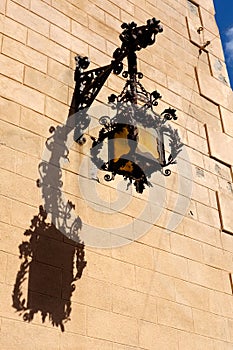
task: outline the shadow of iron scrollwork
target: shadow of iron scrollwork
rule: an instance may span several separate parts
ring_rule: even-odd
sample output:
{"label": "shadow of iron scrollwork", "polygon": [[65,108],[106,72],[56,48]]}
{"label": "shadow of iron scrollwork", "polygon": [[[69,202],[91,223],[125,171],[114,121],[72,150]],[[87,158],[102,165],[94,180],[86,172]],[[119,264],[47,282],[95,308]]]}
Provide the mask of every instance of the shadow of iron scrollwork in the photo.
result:
{"label": "shadow of iron scrollwork", "polygon": [[[66,237],[52,224],[47,221],[47,214],[41,205],[38,214],[32,219],[30,228],[23,233],[29,239],[24,241],[19,245],[20,257],[22,261],[20,268],[17,274],[12,297],[13,301],[13,306],[19,314],[23,317],[24,321],[31,322],[36,314],[40,312],[42,323],[48,318],[53,326],[59,327],[64,332],[64,323],[70,319],[71,311],[71,297],[75,289],[75,281],[81,278],[84,269],[86,265],[84,249],[84,245],[71,240]],[[27,295],[23,296],[23,286],[28,282]]]}
{"label": "shadow of iron scrollwork", "polygon": [[[62,165],[64,160],[68,160],[69,151],[66,144],[70,133],[73,129],[80,137],[91,121],[86,113],[75,113],[75,93],[74,93],[69,112],[67,121],[65,125],[55,127],[51,126],[49,130],[52,135],[46,141],[43,157],[38,167],[40,177],[37,181],[37,186],[41,188],[43,203],[39,208],[39,212],[31,221],[31,227],[23,233],[28,238],[19,245],[21,264],[16,279],[12,296],[13,306],[25,322],[31,322],[36,314],[41,314],[42,323],[47,319],[55,326],[60,327],[61,331],[65,330],[64,323],[70,320],[71,310],[71,298],[75,288],[75,281],[81,278],[84,269],[86,265],[84,245],[79,236],[82,226],[82,219],[78,216],[71,220],[75,207],[70,200],[64,201],[62,190]],[[23,292],[27,286],[27,293]]]}

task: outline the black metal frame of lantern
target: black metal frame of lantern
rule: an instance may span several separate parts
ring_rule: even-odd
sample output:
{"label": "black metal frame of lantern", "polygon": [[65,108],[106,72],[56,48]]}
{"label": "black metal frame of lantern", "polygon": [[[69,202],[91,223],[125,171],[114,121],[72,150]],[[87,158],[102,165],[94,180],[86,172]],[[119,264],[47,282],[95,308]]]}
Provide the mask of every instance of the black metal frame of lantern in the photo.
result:
{"label": "black metal frame of lantern", "polygon": [[[75,99],[75,112],[89,108],[110,74],[112,72],[118,75],[123,71],[123,59],[127,56],[128,64],[128,70],[123,72],[122,76],[127,80],[121,93],[117,96],[113,94],[107,100],[116,113],[114,117],[102,116],[99,121],[102,126],[98,138],[91,137],[93,142],[90,152],[93,163],[100,169],[112,173],[104,176],[106,181],[113,180],[117,174],[129,180],[129,184],[134,183],[137,192],[142,193],[146,185],[150,185],[148,178],[156,171],[162,171],[167,177],[171,172],[169,169],[163,170],[166,166],[177,163],[175,159],[181,150],[183,145],[179,137],[177,130],[166,124],[167,121],[172,119],[176,120],[176,110],[171,108],[165,109],[160,115],[154,112],[153,108],[158,105],[158,100],[162,96],[156,91],[150,93],[144,88],[140,81],[143,77],[142,73],[137,71],[137,59],[136,52],[154,43],[156,35],[163,30],[159,22],[154,18],[147,21],[147,25],[139,27],[133,22],[130,24],[122,23],[123,33],[119,36],[122,43],[121,48],[116,49],[113,55],[113,59],[109,65],[86,72],[82,71],[88,67],[89,61],[87,57],[76,56],[76,60],[77,64],[75,74],[75,79],[76,83],[74,95]],[[148,135],[151,135],[151,131],[156,133],[154,146],[158,156],[154,157],[145,152],[140,151],[138,147],[140,143],[140,130],[147,130]],[[108,145],[108,159],[105,160],[101,158],[101,150],[106,140]],[[169,155],[166,160],[164,141],[164,136],[168,136],[170,150]],[[82,144],[85,140],[82,136],[76,141]]]}

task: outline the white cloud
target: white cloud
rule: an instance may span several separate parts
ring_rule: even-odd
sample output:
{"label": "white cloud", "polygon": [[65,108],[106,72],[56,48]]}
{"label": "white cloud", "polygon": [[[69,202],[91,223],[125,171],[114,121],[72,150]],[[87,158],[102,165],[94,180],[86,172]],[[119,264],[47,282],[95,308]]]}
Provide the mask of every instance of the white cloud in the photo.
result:
{"label": "white cloud", "polygon": [[229,61],[233,62],[233,27],[232,27],[227,30],[226,35],[227,39],[225,44],[226,52],[228,57],[227,57]]}

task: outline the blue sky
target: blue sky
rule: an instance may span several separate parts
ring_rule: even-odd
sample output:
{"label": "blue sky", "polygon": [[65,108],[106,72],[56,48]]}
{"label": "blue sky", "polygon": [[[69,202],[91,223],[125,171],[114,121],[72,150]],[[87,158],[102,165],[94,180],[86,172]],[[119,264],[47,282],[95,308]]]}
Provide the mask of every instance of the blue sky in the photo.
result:
{"label": "blue sky", "polygon": [[215,9],[216,13],[216,20],[219,28],[220,34],[222,40],[224,52],[225,52],[225,57],[228,70],[229,77],[231,82],[231,86],[233,89],[233,0],[214,0]]}

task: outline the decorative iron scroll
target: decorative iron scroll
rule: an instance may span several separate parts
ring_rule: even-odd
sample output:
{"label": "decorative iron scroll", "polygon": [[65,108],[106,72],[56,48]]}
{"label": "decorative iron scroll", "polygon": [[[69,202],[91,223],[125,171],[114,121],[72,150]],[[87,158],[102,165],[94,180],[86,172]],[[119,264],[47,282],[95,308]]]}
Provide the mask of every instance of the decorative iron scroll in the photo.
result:
{"label": "decorative iron scroll", "polygon": [[[153,108],[158,105],[158,100],[162,97],[157,90],[150,93],[144,88],[140,81],[143,77],[142,73],[137,71],[137,59],[136,52],[153,44],[157,34],[163,31],[160,21],[153,18],[148,20],[146,25],[138,27],[136,23],[122,24],[123,31],[120,35],[121,47],[116,49],[113,55],[113,59],[109,65],[86,72],[82,71],[90,65],[87,57],[76,56],[77,65],[75,75],[76,85],[75,89],[76,105],[76,111],[89,108],[111,72],[119,75],[123,69],[123,59],[127,57],[128,63],[128,69],[121,74],[126,80],[125,86],[119,95],[111,94],[108,99],[109,103],[116,112],[116,116],[111,119],[107,116],[100,117],[100,123],[102,127],[97,138],[91,137],[93,142],[91,149],[92,162],[100,169],[112,173],[104,175],[105,181],[112,181],[117,174],[123,176],[125,180],[129,179],[129,184],[134,183],[137,192],[142,193],[146,185],[151,185],[148,179],[156,171],[160,171],[167,176],[172,172],[168,169],[162,171],[166,166],[177,163],[175,159],[181,150],[183,145],[176,130],[165,124],[169,120],[176,120],[176,110],[169,107],[163,111],[160,115],[154,112]],[[150,139],[150,130],[154,132],[156,142],[151,147],[149,151],[142,151],[143,146],[140,142],[143,138],[143,133],[147,132]],[[102,159],[101,154],[102,146],[108,143],[108,159]],[[167,160],[164,143],[165,136],[169,139],[170,152]],[[75,140],[83,144],[83,139]]]}
{"label": "decorative iron scroll", "polygon": [[133,52],[138,51],[154,43],[157,34],[163,31],[160,21],[153,18],[148,20],[146,25],[137,27],[137,24],[133,22],[129,24],[123,22],[122,27],[123,31],[120,36],[122,43],[121,47],[116,49],[113,54],[113,59],[110,64],[103,67],[91,70],[87,72],[82,71],[88,68],[90,62],[88,58],[79,56],[76,57],[76,67],[75,76],[76,86],[75,90],[76,100],[76,110],[83,109],[89,107],[96,97],[111,72],[118,75],[123,71],[123,59]]}

